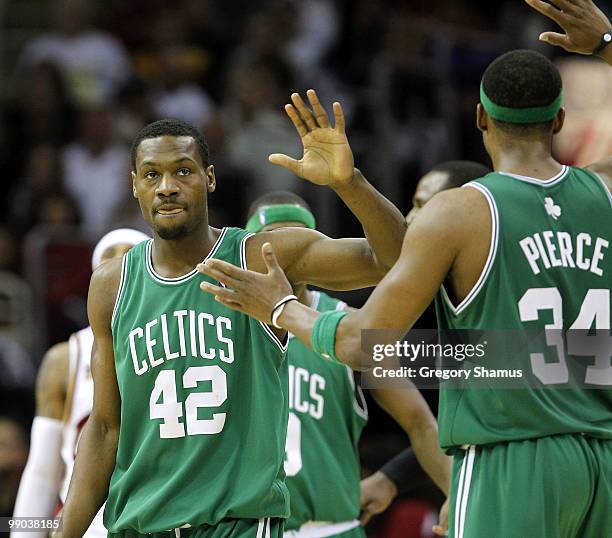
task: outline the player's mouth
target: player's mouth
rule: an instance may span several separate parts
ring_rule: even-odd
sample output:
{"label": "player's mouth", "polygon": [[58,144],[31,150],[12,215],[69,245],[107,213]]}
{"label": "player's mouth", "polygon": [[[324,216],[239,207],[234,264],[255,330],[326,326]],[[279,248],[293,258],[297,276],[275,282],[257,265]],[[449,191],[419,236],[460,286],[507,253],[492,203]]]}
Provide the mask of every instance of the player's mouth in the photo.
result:
{"label": "player's mouth", "polygon": [[155,210],[157,214],[164,215],[175,215],[184,211],[184,207],[179,205],[171,204],[165,204],[160,206]]}

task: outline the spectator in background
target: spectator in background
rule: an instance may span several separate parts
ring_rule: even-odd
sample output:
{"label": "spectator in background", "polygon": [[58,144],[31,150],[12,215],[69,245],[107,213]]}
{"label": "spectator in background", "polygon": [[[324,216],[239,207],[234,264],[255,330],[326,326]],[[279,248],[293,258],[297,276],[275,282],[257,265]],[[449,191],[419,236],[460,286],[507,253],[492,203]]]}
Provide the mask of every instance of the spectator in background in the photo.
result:
{"label": "spectator in background", "polygon": [[114,211],[119,203],[131,196],[129,176],[129,153],[127,148],[116,141],[112,120],[112,112],[106,107],[92,107],[82,110],[79,120],[79,138],[65,148],[62,158],[64,174],[63,181],[64,187],[78,204],[82,221],[82,229],[86,237],[93,239],[103,234],[111,225]]}
{"label": "spectator in background", "polygon": [[226,151],[230,164],[250,174],[253,179],[253,184],[249,193],[251,197],[256,197],[267,191],[281,188],[302,193],[303,182],[283,168],[271,165],[268,161],[268,155],[272,153],[282,153],[290,155],[298,155],[300,151],[299,141],[291,124],[287,119],[283,111],[284,96],[287,92],[285,88],[290,85],[290,76],[287,68],[279,59],[275,62],[268,60],[235,67],[229,75],[228,90],[229,101],[223,120],[227,128],[227,142]]}
{"label": "spectator in background", "polygon": [[[6,413],[6,407],[14,409],[18,403],[12,400],[9,405],[2,407],[4,413],[0,417],[0,517],[11,517],[21,475],[26,463],[28,452],[28,437],[26,427],[20,420]],[[2,402],[8,404],[10,402]]]}
{"label": "spectator in background", "polygon": [[149,40],[144,49],[136,55],[135,65],[140,75],[147,78],[153,88],[153,107],[157,118],[176,118],[198,125],[206,123],[211,117],[214,110],[214,103],[199,83],[202,83],[210,61],[209,55],[202,49],[186,41],[190,33],[185,30],[189,27],[185,12],[177,9],[164,9],[159,12],[151,23],[152,31],[148,34]]}
{"label": "spectator in background", "polygon": [[121,43],[111,35],[92,26],[92,11],[93,5],[90,0],[55,0],[54,5],[54,30],[50,33],[37,38],[27,45],[19,61],[19,68],[28,68],[45,61],[51,62],[59,66],[66,79],[71,97],[75,103],[108,102],[113,98],[121,84],[127,79],[130,71],[129,59]]}
{"label": "spectator in background", "polygon": [[133,76],[121,89],[118,96],[117,108],[115,109],[114,122],[118,137],[124,144],[131,145],[133,139],[141,128],[155,120],[152,95],[148,84],[142,79]]}
{"label": "spectator in background", "polygon": [[[10,123],[17,139],[23,147],[19,148],[22,152],[37,144],[44,143],[50,143],[58,145],[66,143],[72,135],[74,114],[67,93],[62,75],[58,67],[50,62],[44,62],[28,67],[19,83],[19,100],[9,116]],[[25,159],[26,155],[20,152],[19,159]]]}

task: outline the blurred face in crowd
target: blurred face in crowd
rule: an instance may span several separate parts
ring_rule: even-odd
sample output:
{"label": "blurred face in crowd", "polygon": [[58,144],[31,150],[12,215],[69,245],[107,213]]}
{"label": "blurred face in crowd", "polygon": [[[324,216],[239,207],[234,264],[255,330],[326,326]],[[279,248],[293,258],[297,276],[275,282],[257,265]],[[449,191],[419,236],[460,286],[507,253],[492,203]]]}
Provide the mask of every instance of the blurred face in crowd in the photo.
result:
{"label": "blurred face in crowd", "polygon": [[207,223],[207,194],[215,190],[216,182],[214,167],[203,162],[195,140],[188,136],[161,136],[156,138],[146,139],[139,144],[136,154],[136,169],[132,174],[134,196],[138,199],[144,218],[159,237],[169,240],[180,239]]}
{"label": "blurred face in crowd", "polygon": [[449,179],[449,173],[440,171],[432,171],[423,176],[418,183],[416,191],[413,198],[413,207],[406,217],[407,224],[410,224],[415,218],[423,206],[436,194],[446,189],[450,188]]}

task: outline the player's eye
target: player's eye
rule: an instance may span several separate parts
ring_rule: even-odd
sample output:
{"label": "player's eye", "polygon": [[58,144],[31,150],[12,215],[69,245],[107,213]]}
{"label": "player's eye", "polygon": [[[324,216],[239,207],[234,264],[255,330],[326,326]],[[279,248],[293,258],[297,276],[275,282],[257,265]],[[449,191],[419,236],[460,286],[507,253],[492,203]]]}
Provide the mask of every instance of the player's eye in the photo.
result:
{"label": "player's eye", "polygon": [[186,176],[190,174],[191,172],[192,171],[188,168],[181,168],[177,170],[177,174],[180,176]]}
{"label": "player's eye", "polygon": [[157,172],[153,171],[149,171],[144,174],[144,178],[147,179],[153,179],[157,178],[158,175]]}

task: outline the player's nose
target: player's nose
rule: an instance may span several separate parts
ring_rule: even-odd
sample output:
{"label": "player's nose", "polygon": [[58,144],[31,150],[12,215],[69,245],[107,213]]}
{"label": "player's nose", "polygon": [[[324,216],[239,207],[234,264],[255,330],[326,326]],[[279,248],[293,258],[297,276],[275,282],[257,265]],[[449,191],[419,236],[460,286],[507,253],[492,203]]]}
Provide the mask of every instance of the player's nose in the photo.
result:
{"label": "player's nose", "polygon": [[172,174],[165,173],[162,178],[158,185],[156,190],[156,194],[161,197],[169,197],[178,194],[179,190],[178,185],[174,178]]}

